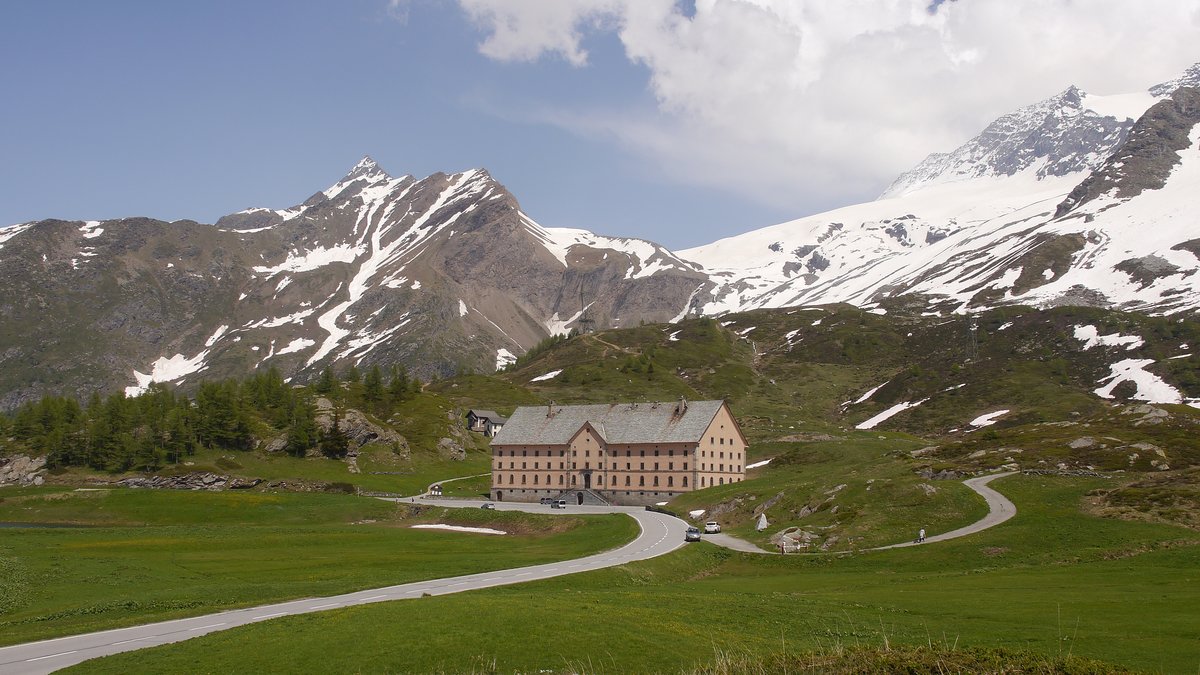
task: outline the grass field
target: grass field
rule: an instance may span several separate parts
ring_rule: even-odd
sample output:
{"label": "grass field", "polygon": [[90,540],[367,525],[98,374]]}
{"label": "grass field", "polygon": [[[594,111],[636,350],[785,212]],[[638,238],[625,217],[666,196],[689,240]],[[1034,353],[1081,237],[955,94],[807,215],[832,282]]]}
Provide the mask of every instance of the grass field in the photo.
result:
{"label": "grass field", "polygon": [[1086,492],[1105,484],[1104,480],[1014,476],[993,484],[1016,502],[1020,513],[1007,523],[967,538],[901,550],[841,556],[783,556],[736,554],[702,542],[661,558],[622,567],[510,587],[278,619],[164,647],[88,662],[74,672],[184,671],[369,672],[671,672],[743,660],[770,659],[807,651],[902,646],[906,649],[1008,648],[1056,659],[1091,658],[1131,668],[1162,672],[1197,672],[1200,661],[1200,535],[1175,526],[1102,519],[1086,515],[1079,508]]}
{"label": "grass field", "polygon": [[[0,489],[0,522],[73,523],[90,527],[2,529],[0,536],[0,645],[192,615],[300,597],[320,596],[413,581],[573,558],[614,547],[636,536],[637,526],[629,517],[556,517],[505,512],[419,508],[349,495],[284,493],[103,490],[82,492],[45,489]],[[410,523],[439,522],[490,526],[510,532],[509,536],[488,536],[409,529]]]}
{"label": "grass field", "polygon": [[[367,491],[411,495],[423,493],[430,484],[449,478],[476,475],[490,470],[490,455],[485,451],[470,449],[463,460],[451,460],[433,453],[414,453],[408,457],[399,457],[390,448],[368,444],[361,450],[357,461],[359,473],[351,472],[346,461],[316,457],[298,458],[279,453],[217,451],[202,449],[179,465],[168,465],[153,473],[160,475],[172,475],[208,472],[216,474],[310,486],[341,484]],[[50,477],[56,483],[85,486],[111,483],[125,477],[144,475],[139,473],[113,474],[75,467]]]}

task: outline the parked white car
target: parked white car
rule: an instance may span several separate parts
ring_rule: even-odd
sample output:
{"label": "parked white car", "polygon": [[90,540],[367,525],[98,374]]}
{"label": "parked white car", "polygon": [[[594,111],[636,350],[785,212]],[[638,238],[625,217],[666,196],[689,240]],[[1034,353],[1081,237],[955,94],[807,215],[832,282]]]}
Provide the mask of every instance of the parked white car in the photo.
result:
{"label": "parked white car", "polygon": [[719,523],[715,521],[709,521],[705,523],[704,530],[704,534],[713,534],[721,532],[721,527]]}

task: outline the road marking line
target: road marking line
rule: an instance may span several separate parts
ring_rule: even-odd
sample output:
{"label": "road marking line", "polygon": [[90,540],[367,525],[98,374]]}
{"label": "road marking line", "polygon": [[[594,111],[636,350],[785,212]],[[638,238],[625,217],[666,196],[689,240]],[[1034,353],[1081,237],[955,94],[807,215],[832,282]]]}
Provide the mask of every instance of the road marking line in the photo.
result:
{"label": "road marking line", "polygon": [[27,659],[26,662],[33,662],[57,657],[72,654],[77,652],[79,650],[74,650],[55,654]]}
{"label": "road marking line", "polygon": [[258,620],[276,617],[286,615],[289,613],[287,612],[280,612],[276,613],[254,617],[250,620]]}
{"label": "road marking line", "polygon": [[222,623],[218,623],[194,628],[188,629],[189,632],[204,630],[221,626],[226,625],[223,621]]}
{"label": "road marking line", "polygon": [[384,595],[378,595],[372,596],[365,598],[360,599],[360,602],[364,602],[374,600],[380,599],[388,597],[385,593]]}
{"label": "road marking line", "polygon": [[328,608],[338,606],[342,603],[330,603],[328,604],[320,605],[309,608],[313,610]]}

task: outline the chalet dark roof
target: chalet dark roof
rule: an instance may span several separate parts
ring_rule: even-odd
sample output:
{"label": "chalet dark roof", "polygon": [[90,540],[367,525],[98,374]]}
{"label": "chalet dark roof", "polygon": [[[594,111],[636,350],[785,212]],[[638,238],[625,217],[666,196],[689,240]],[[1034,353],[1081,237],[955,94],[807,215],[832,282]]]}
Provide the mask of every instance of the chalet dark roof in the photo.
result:
{"label": "chalet dark roof", "polygon": [[508,422],[492,441],[492,445],[565,445],[587,423],[591,424],[608,444],[651,443],[681,443],[698,442],[722,406],[723,400],[687,402],[683,415],[677,414],[679,403],[628,403],[561,406],[524,406],[517,408]]}
{"label": "chalet dark roof", "polygon": [[505,424],[508,420],[494,411],[482,409],[471,409],[467,413],[479,419],[486,419],[490,421],[494,424]]}

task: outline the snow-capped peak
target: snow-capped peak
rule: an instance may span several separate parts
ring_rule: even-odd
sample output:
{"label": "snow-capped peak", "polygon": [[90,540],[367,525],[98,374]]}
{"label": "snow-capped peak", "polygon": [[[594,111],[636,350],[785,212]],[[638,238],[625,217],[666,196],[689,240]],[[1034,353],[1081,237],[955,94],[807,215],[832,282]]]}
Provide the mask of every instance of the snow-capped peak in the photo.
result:
{"label": "snow-capped peak", "polygon": [[1176,78],[1153,86],[1148,90],[1151,95],[1158,98],[1169,96],[1177,89],[1184,86],[1196,87],[1200,87],[1200,62],[1189,67],[1181,76]]}
{"label": "snow-capped peak", "polygon": [[1049,176],[1083,175],[1099,167],[1125,140],[1135,121],[1153,105],[1183,86],[1200,86],[1200,62],[1189,68],[1179,77],[1138,92],[1108,95],[1089,94],[1072,85],[1059,94],[1000,117],[977,136],[951,152],[931,154],[914,168],[898,177],[883,193],[879,199],[895,198],[934,185],[990,176],[1012,176],[1032,169],[1040,180]]}
{"label": "snow-capped peak", "polygon": [[359,161],[347,174],[342,180],[342,182],[349,182],[358,178],[366,178],[370,180],[385,179],[389,179],[392,177],[383,170],[375,160],[368,155],[364,155]]}
{"label": "snow-capped peak", "polygon": [[1100,165],[1114,149],[1122,143],[1136,118],[1154,102],[1154,97],[1144,94],[1130,99],[1092,96],[1072,85],[1059,94],[1002,116],[993,122],[980,134],[952,152],[931,154],[913,169],[901,175],[882,195],[881,199],[898,197],[932,185],[956,182],[991,176],[1011,176],[1033,169],[1039,178],[1087,172]]}

